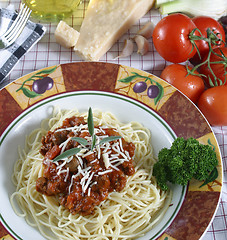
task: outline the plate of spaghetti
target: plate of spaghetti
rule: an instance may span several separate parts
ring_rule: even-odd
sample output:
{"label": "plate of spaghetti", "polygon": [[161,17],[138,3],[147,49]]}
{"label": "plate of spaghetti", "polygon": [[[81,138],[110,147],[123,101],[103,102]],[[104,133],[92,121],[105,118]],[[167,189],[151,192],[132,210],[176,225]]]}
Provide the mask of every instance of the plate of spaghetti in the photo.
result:
{"label": "plate of spaghetti", "polygon": [[[1,197],[0,214],[1,226],[0,237],[6,237],[8,233],[15,239],[57,239],[103,239],[145,239],[200,239],[215,214],[220,199],[222,180],[222,164],[218,144],[210,126],[195,105],[174,87],[152,74],[125,66],[105,63],[85,63],[81,62],[54,66],[42,69],[22,77],[0,91],[1,106],[0,111],[0,146],[0,189]],[[159,151],[165,147],[169,148],[177,137],[187,138],[192,137],[204,144],[212,144],[218,159],[218,179],[203,186],[196,180],[192,179],[186,187],[169,183],[169,191],[162,191],[158,185],[156,178],[152,175],[153,167],[157,160]]]}

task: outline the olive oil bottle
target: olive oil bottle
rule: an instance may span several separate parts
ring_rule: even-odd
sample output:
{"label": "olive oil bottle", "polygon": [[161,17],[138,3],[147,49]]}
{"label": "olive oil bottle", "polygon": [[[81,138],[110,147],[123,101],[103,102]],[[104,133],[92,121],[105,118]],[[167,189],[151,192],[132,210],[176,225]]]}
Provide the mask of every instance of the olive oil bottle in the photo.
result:
{"label": "olive oil bottle", "polygon": [[81,0],[23,0],[22,2],[26,4],[32,11],[32,17],[33,17],[42,21],[49,21],[56,22],[60,20],[68,17],[72,15],[73,11],[76,9],[79,4]]}

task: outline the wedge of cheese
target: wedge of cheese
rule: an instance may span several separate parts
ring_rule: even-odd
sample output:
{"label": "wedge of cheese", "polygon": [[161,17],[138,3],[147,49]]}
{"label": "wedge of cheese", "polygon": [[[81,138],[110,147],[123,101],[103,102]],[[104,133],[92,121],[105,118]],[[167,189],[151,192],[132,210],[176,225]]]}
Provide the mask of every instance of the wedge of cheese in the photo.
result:
{"label": "wedge of cheese", "polygon": [[56,42],[63,46],[63,47],[68,48],[74,47],[75,45],[78,40],[79,36],[79,32],[74,29],[68,25],[68,24],[63,21],[60,21],[55,31],[55,36]]}
{"label": "wedge of cheese", "polygon": [[155,0],[91,0],[88,6],[85,17],[82,23],[80,31],[80,35],[78,40],[74,48],[75,52],[79,54],[83,59],[90,61],[98,61],[112,46],[131,26],[150,10],[153,5]]}

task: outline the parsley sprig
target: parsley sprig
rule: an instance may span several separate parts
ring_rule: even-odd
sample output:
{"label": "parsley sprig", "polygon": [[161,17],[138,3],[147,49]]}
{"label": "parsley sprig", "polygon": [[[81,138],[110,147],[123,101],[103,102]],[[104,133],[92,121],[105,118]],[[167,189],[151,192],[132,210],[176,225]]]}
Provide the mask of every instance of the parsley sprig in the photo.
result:
{"label": "parsley sprig", "polygon": [[[103,138],[98,144],[96,143],[97,141],[97,137],[94,132],[94,126],[93,115],[91,107],[90,106],[88,113],[87,123],[88,125],[88,130],[91,137],[91,142],[88,142],[86,139],[78,137],[72,137],[71,140],[73,140],[86,147],[90,148],[91,151],[94,151],[93,150],[96,145],[99,145],[122,138],[121,136],[111,136]],[[59,155],[55,158],[54,157],[53,162],[59,161],[74,155],[80,152],[81,150],[81,148],[72,148],[68,150]]]}

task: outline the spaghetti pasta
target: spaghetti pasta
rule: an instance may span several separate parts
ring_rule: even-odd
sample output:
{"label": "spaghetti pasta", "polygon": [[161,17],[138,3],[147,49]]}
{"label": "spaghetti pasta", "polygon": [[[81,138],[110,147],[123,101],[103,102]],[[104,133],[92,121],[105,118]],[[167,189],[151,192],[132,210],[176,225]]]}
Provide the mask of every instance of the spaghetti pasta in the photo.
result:
{"label": "spaghetti pasta", "polygon": [[65,110],[55,109],[51,118],[43,121],[40,128],[33,131],[26,139],[26,145],[24,150],[19,149],[19,158],[14,166],[13,174],[12,178],[17,190],[11,195],[10,200],[13,208],[17,215],[25,218],[28,224],[39,229],[40,233],[47,239],[76,239],[80,240],[91,239],[103,240],[108,239],[114,240],[121,239],[134,239],[143,235],[159,222],[168,207],[171,196],[171,192],[162,192],[158,187],[155,179],[152,175],[152,167],[155,162],[150,141],[150,131],[137,122],[132,122],[125,124],[118,121],[114,115],[108,112],[102,112],[96,109],[93,114],[94,124],[108,127],[115,128],[126,141],[135,143],[135,154],[134,158],[135,166],[135,173],[127,178],[127,182],[125,188],[120,192],[113,191],[109,195],[100,205],[95,207],[95,211],[93,215],[88,215],[84,216],[77,214],[73,215],[70,211],[60,204],[57,196],[47,196],[36,191],[36,179],[42,176],[43,170],[42,164],[43,158],[39,151],[41,146],[41,137],[45,135],[48,130],[53,130],[60,126],[65,118],[76,116],[82,116],[86,119],[87,113],[80,114],[77,110]]}

